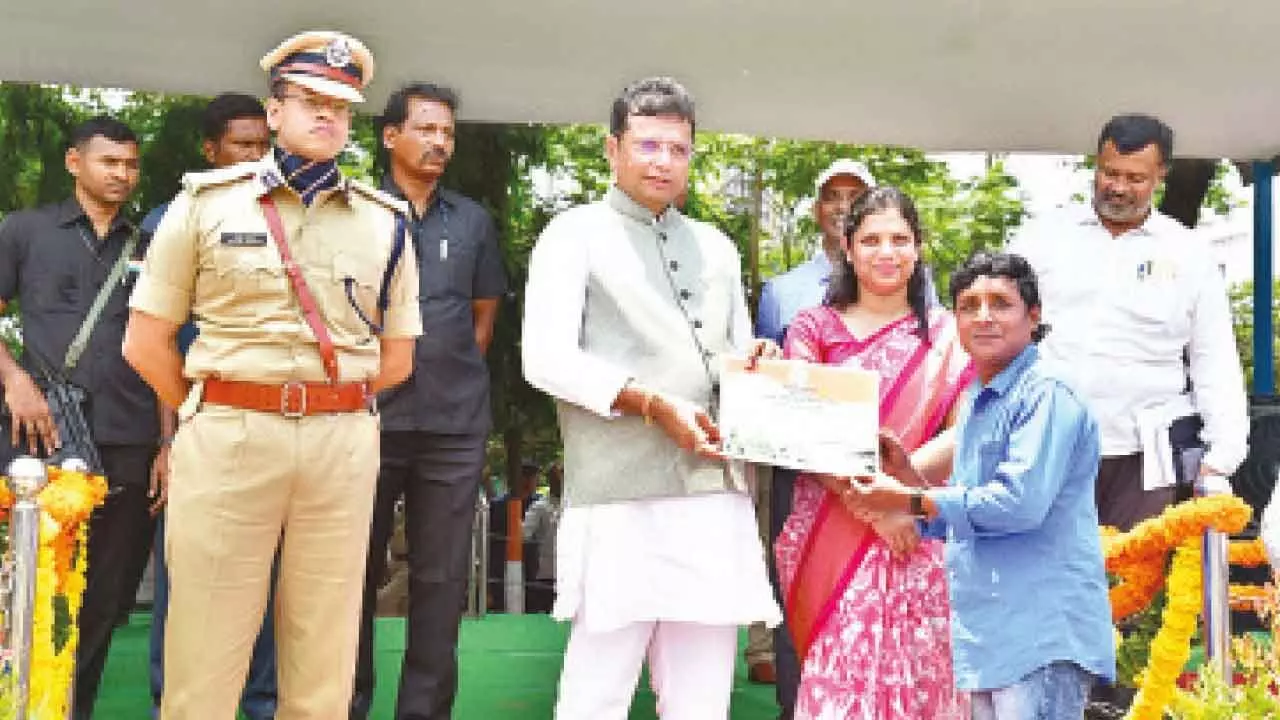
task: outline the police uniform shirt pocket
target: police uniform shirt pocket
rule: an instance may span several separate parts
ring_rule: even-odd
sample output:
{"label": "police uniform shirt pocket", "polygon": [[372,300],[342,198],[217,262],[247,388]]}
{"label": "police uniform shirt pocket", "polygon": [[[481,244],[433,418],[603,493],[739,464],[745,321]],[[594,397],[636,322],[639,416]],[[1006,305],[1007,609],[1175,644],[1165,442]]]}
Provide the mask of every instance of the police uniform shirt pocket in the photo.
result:
{"label": "police uniform shirt pocket", "polygon": [[339,252],[333,256],[331,270],[332,290],[325,293],[332,312],[332,322],[340,322],[352,333],[358,335],[369,335],[370,322],[379,322],[379,311],[377,304],[383,269],[374,258],[359,253]]}
{"label": "police uniform shirt pocket", "polygon": [[256,231],[241,232],[231,228],[218,228],[207,234],[204,243],[207,252],[203,254],[200,274],[197,280],[197,311],[201,311],[201,300],[214,303],[218,307],[217,316],[248,315],[258,317],[266,308],[278,305],[289,298],[290,290],[281,260],[275,247],[269,243],[259,244],[255,239]]}

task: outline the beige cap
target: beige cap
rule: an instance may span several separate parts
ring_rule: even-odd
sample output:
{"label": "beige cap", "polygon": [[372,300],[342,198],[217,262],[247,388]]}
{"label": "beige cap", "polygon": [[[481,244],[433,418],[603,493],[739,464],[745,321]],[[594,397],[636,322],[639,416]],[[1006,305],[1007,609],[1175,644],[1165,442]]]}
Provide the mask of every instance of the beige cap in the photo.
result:
{"label": "beige cap", "polygon": [[264,56],[260,62],[261,68],[269,73],[272,80],[287,80],[322,94],[352,102],[364,102],[363,90],[372,79],[374,71],[373,56],[366,46],[356,38],[335,31],[307,31],[290,37]]}

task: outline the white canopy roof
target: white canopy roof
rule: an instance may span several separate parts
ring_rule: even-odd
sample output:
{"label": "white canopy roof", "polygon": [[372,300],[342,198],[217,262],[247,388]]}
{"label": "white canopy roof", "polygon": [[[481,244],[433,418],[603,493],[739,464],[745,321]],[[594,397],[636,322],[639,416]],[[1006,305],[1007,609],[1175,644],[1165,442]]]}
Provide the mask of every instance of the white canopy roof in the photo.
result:
{"label": "white canopy roof", "polygon": [[1175,127],[1177,155],[1269,159],[1280,151],[1280,95],[1275,89],[1274,41],[1280,28],[1280,5],[1273,0],[810,0],[651,0],[625,3],[614,0],[221,0],[213,3],[194,0],[5,0],[0,5],[0,79],[213,94],[227,89],[262,93],[265,83],[257,59],[283,38],[302,29],[339,29],[358,36],[374,50],[378,70],[369,94],[374,111],[397,84],[413,79],[443,82],[461,91],[463,119],[510,122],[604,122],[611,99],[629,81],[648,74],[670,74],[683,80],[697,97],[700,128],[756,134],[905,145],[931,150],[1089,151],[1104,120],[1118,111],[1144,111],[1159,115]]}

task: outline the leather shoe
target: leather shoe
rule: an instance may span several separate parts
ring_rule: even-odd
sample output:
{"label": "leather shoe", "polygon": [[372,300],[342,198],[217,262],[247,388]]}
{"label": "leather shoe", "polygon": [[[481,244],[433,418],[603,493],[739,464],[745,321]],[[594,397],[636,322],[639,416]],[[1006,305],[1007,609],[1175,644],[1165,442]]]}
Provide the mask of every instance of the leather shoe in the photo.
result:
{"label": "leather shoe", "polygon": [[776,684],[776,670],[773,662],[758,662],[750,665],[748,672],[748,680],[753,683],[760,684]]}

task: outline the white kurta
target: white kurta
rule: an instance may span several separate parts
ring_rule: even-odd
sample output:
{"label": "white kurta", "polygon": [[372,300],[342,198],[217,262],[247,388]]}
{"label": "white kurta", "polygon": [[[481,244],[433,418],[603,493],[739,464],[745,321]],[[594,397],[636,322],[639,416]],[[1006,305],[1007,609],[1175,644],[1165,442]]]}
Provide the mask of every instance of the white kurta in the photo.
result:
{"label": "white kurta", "polygon": [[711,624],[744,625],[760,621],[775,627],[782,619],[768,581],[764,555],[750,497],[736,493],[720,493],[679,498],[665,498],[565,509],[559,530],[557,556],[557,597],[552,616],[562,620],[576,619],[592,631],[601,632],[644,621],[678,621]]}
{"label": "white kurta", "polygon": [[[644,487],[668,487],[640,474],[684,472],[687,478],[722,477],[723,467],[697,462],[636,418],[615,418],[610,408],[617,394],[631,378],[687,398],[710,395],[710,385],[690,338],[690,322],[671,301],[676,292],[696,306],[694,329],[709,347],[743,350],[750,340],[750,325],[740,282],[739,259],[731,242],[715,229],[673,215],[657,220],[614,188],[605,202],[568,211],[546,229],[531,257],[525,301],[522,351],[525,374],[530,383],[562,402],[561,413],[572,412],[579,423],[566,430],[565,505],[557,535],[557,598],[553,615],[601,632],[637,622],[676,621],[724,625],[780,622],[749,494],[721,491],[575,504],[573,491],[591,483]],[[656,266],[644,251],[669,242],[684,261]],[[609,312],[615,313],[588,338],[590,312]],[[567,437],[569,432],[597,432],[596,437]],[[629,348],[610,355],[609,347]]]}

